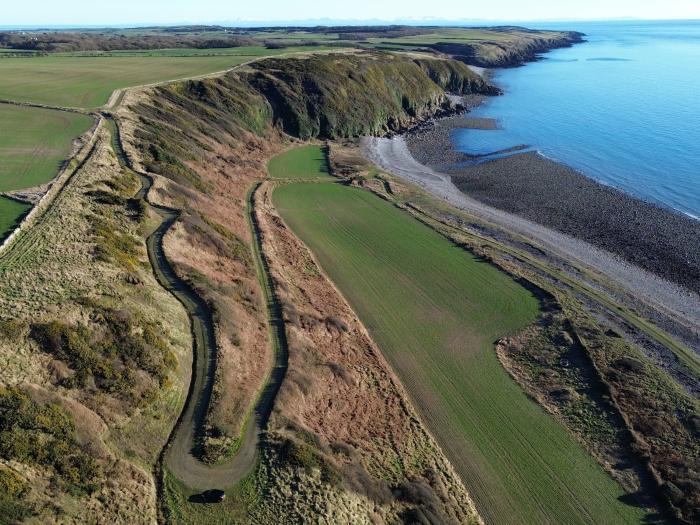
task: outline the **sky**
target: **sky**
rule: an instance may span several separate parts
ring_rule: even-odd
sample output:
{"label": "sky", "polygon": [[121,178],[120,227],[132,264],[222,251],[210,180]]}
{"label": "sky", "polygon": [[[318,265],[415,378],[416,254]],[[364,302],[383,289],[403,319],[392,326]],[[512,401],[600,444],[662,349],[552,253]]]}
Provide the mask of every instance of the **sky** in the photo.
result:
{"label": "sky", "polygon": [[276,24],[302,21],[307,24],[317,20],[324,23],[362,21],[442,21],[516,21],[579,20],[623,18],[660,19],[700,19],[700,0],[428,0],[291,0],[37,0],[18,2],[14,0],[1,0],[8,3],[0,16],[0,26],[75,25],[100,25],[104,26],[158,24],[203,23],[239,24],[262,23]]}

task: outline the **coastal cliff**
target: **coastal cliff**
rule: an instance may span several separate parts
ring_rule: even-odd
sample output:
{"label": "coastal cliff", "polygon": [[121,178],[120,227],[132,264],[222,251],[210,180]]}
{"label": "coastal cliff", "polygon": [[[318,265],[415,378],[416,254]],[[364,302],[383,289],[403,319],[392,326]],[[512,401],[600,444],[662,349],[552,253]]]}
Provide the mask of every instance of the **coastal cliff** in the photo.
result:
{"label": "coastal cliff", "polygon": [[[157,88],[151,105],[140,108],[139,113],[153,122],[162,121],[166,127],[143,126],[138,132],[140,155],[147,169],[164,175],[182,184],[197,187],[197,176],[180,161],[191,156],[189,131],[195,123],[214,139],[223,131],[239,137],[247,131],[262,137],[273,127],[300,139],[318,138],[331,139],[364,135],[379,135],[403,130],[431,117],[449,114],[459,109],[450,102],[447,93],[462,95],[498,95],[500,91],[461,62],[454,60],[374,52],[316,55],[303,58],[269,59],[254,63],[245,69],[216,78],[181,82]],[[161,111],[165,104],[168,112]]]}
{"label": "coastal cliff", "polygon": [[273,59],[254,64],[254,72],[245,77],[251,86],[265,96],[272,110],[274,123],[281,126],[286,133],[305,139],[315,137],[336,138],[398,131],[423,119],[448,110],[445,91],[456,94],[497,94],[498,90],[461,63],[453,60],[413,59],[382,53],[361,53],[363,54],[319,55],[304,59]]}
{"label": "coastal cliff", "polygon": [[529,38],[521,38],[511,41],[499,41],[495,39],[491,41],[470,43],[462,42],[439,42],[432,44],[427,44],[426,47],[450,56],[454,59],[475,66],[491,68],[516,67],[537,59],[539,55],[554,49],[569,47],[577,43],[583,42],[584,34],[572,31],[562,32],[542,32],[510,27],[493,28],[497,31],[510,32],[516,29],[526,34]]}

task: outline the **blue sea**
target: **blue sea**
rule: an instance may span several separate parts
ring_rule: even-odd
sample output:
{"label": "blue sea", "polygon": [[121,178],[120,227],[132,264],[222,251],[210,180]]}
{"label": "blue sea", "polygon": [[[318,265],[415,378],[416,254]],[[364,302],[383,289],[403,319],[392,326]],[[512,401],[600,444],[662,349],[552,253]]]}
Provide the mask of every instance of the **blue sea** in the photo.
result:
{"label": "blue sea", "polygon": [[546,156],[564,163],[605,184],[616,187],[643,199],[673,208],[700,219],[700,21],[685,22],[599,22],[540,25],[541,28],[577,30],[587,34],[585,43],[547,53],[541,60],[519,68],[495,71],[494,80],[505,92],[505,96],[492,98],[471,115],[498,119],[499,129],[494,131],[474,130],[455,130],[453,137],[457,149],[470,153],[488,153],[518,145],[527,145]]}

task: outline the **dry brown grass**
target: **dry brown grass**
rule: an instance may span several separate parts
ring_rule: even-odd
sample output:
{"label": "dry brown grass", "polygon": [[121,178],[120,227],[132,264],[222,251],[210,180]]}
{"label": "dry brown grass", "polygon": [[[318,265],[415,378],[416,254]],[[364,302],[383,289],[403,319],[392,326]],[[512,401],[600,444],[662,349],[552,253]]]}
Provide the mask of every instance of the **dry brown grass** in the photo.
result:
{"label": "dry brown grass", "polygon": [[[357,507],[353,519],[370,521],[375,514],[390,522],[400,514],[416,507],[427,513],[431,512],[450,523],[475,522],[478,517],[467,492],[456,474],[407,401],[406,394],[360,322],[330,282],[319,270],[308,251],[285,226],[272,207],[270,197],[272,185],[267,185],[259,192],[256,207],[263,234],[264,247],[284,310],[289,346],[289,367],[269,428],[280,439],[290,439],[312,444],[340,474],[343,481],[341,494],[373,503],[374,509]],[[410,501],[397,495],[410,482],[425,488],[426,500]],[[338,522],[353,522],[349,514],[342,514]]]}
{"label": "dry brown grass", "polygon": [[[213,309],[216,331],[218,359],[213,396],[207,421],[212,437],[204,442],[207,459],[216,460],[224,456],[237,439],[257,397],[271,363],[265,309],[250,251],[251,238],[245,211],[246,194],[253,181],[266,176],[266,160],[283,147],[282,139],[273,133],[266,140],[248,133],[243,139],[222,135],[219,142],[194,132],[200,145],[196,150],[196,160],[189,159],[184,163],[199,176],[208,190],[206,194],[156,175],[150,197],[154,202],[183,210],[182,218],[167,234],[164,240],[165,251],[179,276],[191,284]],[[139,125],[133,112],[121,110],[120,122],[126,150],[136,166],[140,166],[134,131]],[[128,93],[123,105],[143,103],[146,96]]]}
{"label": "dry brown grass", "polygon": [[[39,522],[86,523],[116,522],[153,523],[156,513],[155,489],[151,468],[181,408],[189,379],[190,339],[187,316],[177,301],[156,283],[147,260],[141,227],[124,207],[103,205],[97,202],[95,191],[113,192],[115,188],[127,195],[138,188],[137,179],[122,174],[109,146],[109,137],[104,129],[98,133],[96,152],[70,181],[44,216],[22,237],[19,249],[8,252],[0,261],[2,277],[0,284],[0,318],[25,323],[58,320],[66,324],[82,323],[90,327],[95,321],[90,303],[94,301],[131,312],[137,317],[159,324],[167,336],[167,344],[181,362],[177,373],[171,375],[172,386],[165,389],[148,407],[134,408],[117,398],[95,388],[68,388],[60,385],[60,379],[70,373],[66,364],[41,351],[30,338],[27,326],[12,337],[0,337],[0,381],[7,385],[18,385],[29,390],[36,401],[60,404],[76,422],[77,438],[82,447],[98,460],[104,471],[105,481],[92,496],[72,496],[57,489],[49,481],[52,475],[50,471],[27,465],[14,465],[31,482],[32,490],[28,499],[36,504]],[[117,261],[108,262],[96,260],[92,238],[95,221],[108,221],[113,231],[131,237],[136,244],[136,258],[128,269]]]}

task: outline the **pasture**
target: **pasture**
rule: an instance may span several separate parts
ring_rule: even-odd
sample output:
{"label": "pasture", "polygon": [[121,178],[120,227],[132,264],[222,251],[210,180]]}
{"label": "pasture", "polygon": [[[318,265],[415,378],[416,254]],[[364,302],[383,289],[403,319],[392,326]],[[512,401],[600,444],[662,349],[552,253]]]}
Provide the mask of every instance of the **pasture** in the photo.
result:
{"label": "pasture", "polygon": [[9,235],[16,225],[21,217],[28,212],[31,206],[2,196],[0,196],[0,242],[5,239],[6,236]]}
{"label": "pasture", "polygon": [[95,108],[105,104],[114,90],[121,88],[203,75],[225,70],[258,57],[307,50],[318,50],[318,47],[300,47],[270,50],[261,47],[230,48],[226,54],[219,50],[195,50],[183,49],[135,52],[89,53],[85,56],[71,55],[57,55],[0,59],[0,99],[6,99],[68,107]]}
{"label": "pasture", "polygon": [[302,52],[314,49],[319,50],[327,49],[322,47],[296,46],[292,46],[276,49],[271,49],[261,46],[242,46],[233,48],[182,48],[131,50],[93,51],[84,51],[62,52],[53,53],[53,56],[86,57],[84,56],[97,57],[131,56],[140,57],[191,57],[214,56],[235,56],[239,57],[244,56],[252,58],[257,57],[272,56],[284,53]]}
{"label": "pasture", "polygon": [[314,253],[322,268],[336,284],[370,332],[406,388],[413,402],[464,481],[486,523],[512,524],[531,523],[640,523],[644,513],[617,500],[624,492],[554,419],[526,396],[500,365],[493,346],[498,338],[517,332],[537,320],[539,303],[531,293],[495,267],[457,247],[404,212],[364,190],[326,183],[298,183],[278,186],[273,195],[274,205],[286,222]]}
{"label": "pasture", "polygon": [[0,166],[0,191],[23,189],[40,185],[50,181],[56,174],[61,163],[68,158],[73,140],[89,129],[93,121],[92,117],[75,113],[37,108],[0,104]]}
{"label": "pasture", "polygon": [[323,148],[319,146],[311,145],[296,148],[289,150],[274,157],[269,161],[268,167],[268,171],[271,177],[284,179],[317,178],[333,179],[329,172],[327,156]]}

